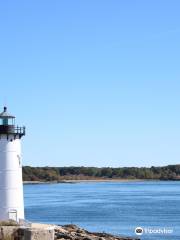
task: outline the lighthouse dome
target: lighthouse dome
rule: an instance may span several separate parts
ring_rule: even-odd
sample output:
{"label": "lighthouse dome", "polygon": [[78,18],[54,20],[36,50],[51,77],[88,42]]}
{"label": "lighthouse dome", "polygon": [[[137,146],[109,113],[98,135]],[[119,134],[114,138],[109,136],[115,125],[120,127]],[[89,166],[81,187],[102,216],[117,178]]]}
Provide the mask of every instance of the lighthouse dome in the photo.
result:
{"label": "lighthouse dome", "polygon": [[4,111],[0,113],[0,118],[14,118],[16,117],[7,112],[7,107],[4,107]]}

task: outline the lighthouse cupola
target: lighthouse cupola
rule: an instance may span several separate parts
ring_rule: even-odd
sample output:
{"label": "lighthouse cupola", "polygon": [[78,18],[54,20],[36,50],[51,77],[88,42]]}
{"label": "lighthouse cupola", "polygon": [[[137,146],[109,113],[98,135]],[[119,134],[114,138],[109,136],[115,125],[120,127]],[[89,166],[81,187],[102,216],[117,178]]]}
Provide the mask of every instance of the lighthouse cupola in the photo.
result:
{"label": "lighthouse cupola", "polygon": [[25,136],[25,127],[21,127],[15,126],[15,116],[14,116],[7,112],[7,107],[4,107],[4,111],[1,113],[0,114],[0,135],[5,134],[6,134],[8,138],[9,135],[13,135],[14,137],[19,136],[21,138],[24,134]]}
{"label": "lighthouse cupola", "polygon": [[14,119],[16,118],[7,112],[7,107],[4,107],[4,111],[0,114],[1,122],[2,125],[7,125],[5,126],[10,125],[14,125]]}
{"label": "lighthouse cupola", "polygon": [[15,116],[7,112],[7,107],[4,107],[3,113],[0,113],[0,220],[14,220],[18,222],[20,219],[24,219],[24,208],[23,193],[22,170],[21,142],[21,138],[25,135],[25,127],[20,127],[15,125]]}

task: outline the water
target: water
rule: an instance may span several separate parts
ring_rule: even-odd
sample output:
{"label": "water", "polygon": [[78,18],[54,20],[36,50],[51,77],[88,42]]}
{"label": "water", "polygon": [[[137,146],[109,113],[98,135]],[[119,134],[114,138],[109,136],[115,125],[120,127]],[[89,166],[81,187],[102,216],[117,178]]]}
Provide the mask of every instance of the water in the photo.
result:
{"label": "water", "polygon": [[66,224],[73,223],[92,231],[101,231],[122,235],[135,236],[134,229],[139,226],[145,228],[145,227],[165,229],[170,228],[174,233],[164,234],[144,234],[139,237],[143,240],[180,240],[180,182],[163,181],[152,181],[150,182],[105,182],[66,184],[48,184],[26,185],[24,187],[25,199],[25,208],[26,218],[31,221],[60,224]]}

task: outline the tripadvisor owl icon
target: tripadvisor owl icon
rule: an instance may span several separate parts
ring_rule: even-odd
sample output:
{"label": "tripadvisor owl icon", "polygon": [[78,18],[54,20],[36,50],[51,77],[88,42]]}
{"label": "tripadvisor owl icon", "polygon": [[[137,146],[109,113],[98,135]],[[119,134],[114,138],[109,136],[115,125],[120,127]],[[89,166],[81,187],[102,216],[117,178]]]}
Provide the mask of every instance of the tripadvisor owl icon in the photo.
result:
{"label": "tripadvisor owl icon", "polygon": [[143,233],[143,228],[139,227],[138,226],[135,230],[136,235],[142,235]]}

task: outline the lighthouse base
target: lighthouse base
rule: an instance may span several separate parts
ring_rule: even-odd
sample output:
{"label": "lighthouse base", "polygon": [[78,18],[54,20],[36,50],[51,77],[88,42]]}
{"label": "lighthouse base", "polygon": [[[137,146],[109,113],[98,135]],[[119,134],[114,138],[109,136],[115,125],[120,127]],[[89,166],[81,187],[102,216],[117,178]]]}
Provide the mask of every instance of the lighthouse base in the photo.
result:
{"label": "lighthouse base", "polygon": [[20,210],[19,212],[18,209],[13,208],[11,209],[7,208],[9,209],[0,209],[0,221],[10,221],[8,220],[12,221],[10,220],[17,222],[18,222],[23,219],[24,219],[24,215],[22,214],[21,213],[22,218],[19,217],[20,213],[19,215]]}

